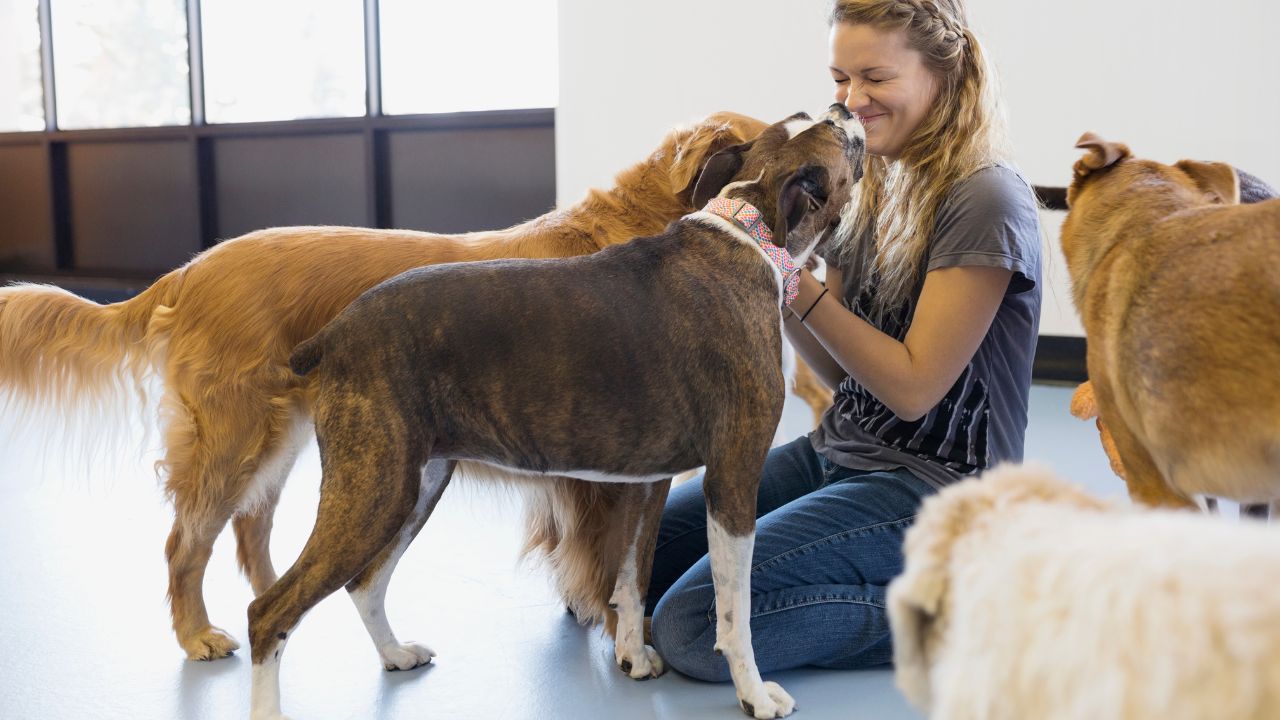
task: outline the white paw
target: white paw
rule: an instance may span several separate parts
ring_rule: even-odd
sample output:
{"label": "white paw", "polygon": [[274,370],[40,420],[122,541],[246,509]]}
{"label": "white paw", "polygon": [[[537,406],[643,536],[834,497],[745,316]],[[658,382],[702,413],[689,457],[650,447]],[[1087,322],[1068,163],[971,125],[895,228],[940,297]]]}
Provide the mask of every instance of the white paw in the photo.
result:
{"label": "white paw", "polygon": [[795,710],[795,702],[785,690],[775,682],[764,682],[761,686],[755,689],[747,698],[739,697],[739,701],[743,710],[749,715],[760,720],[771,720],[788,716]]}
{"label": "white paw", "polygon": [[665,666],[661,658],[653,647],[644,644],[640,653],[618,655],[615,651],[615,660],[624,673],[633,679],[644,680],[661,676],[665,671]]}
{"label": "white paw", "polygon": [[265,714],[251,713],[251,720],[291,720],[288,716],[279,713]]}
{"label": "white paw", "polygon": [[390,646],[379,651],[385,669],[389,671],[408,670],[424,665],[429,664],[436,653],[428,647],[413,643],[407,643],[402,645]]}

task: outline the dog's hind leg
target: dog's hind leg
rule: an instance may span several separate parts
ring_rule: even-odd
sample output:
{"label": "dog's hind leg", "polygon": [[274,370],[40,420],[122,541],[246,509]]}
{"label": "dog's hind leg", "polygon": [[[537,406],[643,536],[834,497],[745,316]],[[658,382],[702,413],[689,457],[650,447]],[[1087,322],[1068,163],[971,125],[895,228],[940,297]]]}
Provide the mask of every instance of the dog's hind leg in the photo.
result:
{"label": "dog's hind leg", "polygon": [[742,444],[722,450],[708,460],[704,483],[708,520],[708,546],[715,593],[716,623],[716,641],[714,649],[726,659],[740,704],[746,713],[762,720],[788,716],[795,708],[794,700],[776,683],[763,681],[757,667],[751,642],[750,577],[752,553],[754,545],[756,498],[760,475],[768,443],[767,438],[757,451],[748,451]]}
{"label": "dog's hind leg", "polygon": [[270,441],[253,463],[255,467],[252,480],[243,493],[237,514],[232,521],[237,543],[237,559],[239,567],[248,579],[255,595],[260,595],[278,579],[271,559],[269,543],[274,514],[283,486],[301,451],[311,436],[312,424],[294,416],[283,423],[283,432],[266,434]]}
{"label": "dog's hind leg", "polygon": [[[288,469],[273,471],[273,484],[269,486],[254,481],[262,468],[258,458],[279,456],[277,466],[291,465],[297,449],[279,450],[290,416],[289,408],[260,395],[225,390],[214,395],[188,392],[200,383],[190,379],[170,386],[164,400],[166,488],[172,500],[176,518],[166,549],[169,572],[169,597],[174,629],[180,644],[192,660],[210,660],[228,656],[240,646],[228,633],[210,624],[203,596],[203,580],[214,542],[232,516],[251,506],[270,507]],[[264,590],[274,572],[257,580]],[[260,552],[267,552],[264,536]]]}
{"label": "dog's hind leg", "polygon": [[385,612],[385,595],[390,578],[400,558],[423,527],[448,484],[457,464],[455,460],[432,460],[423,469],[421,483],[414,508],[397,535],[381,551],[346,587],[355,605],[386,670],[407,670],[429,663],[436,654],[429,647],[413,643],[401,644],[391,628]]}
{"label": "dog's hind leg", "polygon": [[[403,439],[382,444],[359,441],[353,436],[338,437],[326,447],[324,429],[320,429],[324,475],[316,524],[297,561],[262,595],[250,604],[248,612],[252,666],[251,717],[255,720],[280,719],[279,662],[289,636],[306,611],[360,574],[396,537],[417,505],[422,465],[409,459]],[[385,429],[396,425],[397,419],[360,417],[371,414],[358,412],[329,426],[340,429],[354,427]]]}
{"label": "dog's hind leg", "polygon": [[671,481],[664,480],[659,482],[638,484],[627,487],[615,510],[623,519],[624,536],[627,543],[609,604],[617,614],[617,626],[615,636],[615,660],[624,673],[634,679],[643,680],[663,674],[665,667],[657,652],[644,642],[644,602],[648,589],[658,528]]}

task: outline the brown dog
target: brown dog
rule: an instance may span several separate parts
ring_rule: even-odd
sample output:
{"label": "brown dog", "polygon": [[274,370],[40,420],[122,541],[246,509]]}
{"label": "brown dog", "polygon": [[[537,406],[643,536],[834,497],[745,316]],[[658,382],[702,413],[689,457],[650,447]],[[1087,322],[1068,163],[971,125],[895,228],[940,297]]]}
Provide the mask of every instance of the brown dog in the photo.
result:
{"label": "brown dog", "polygon": [[1086,134],[1077,145],[1089,152],[1076,163],[1061,239],[1076,302],[1089,340],[1087,362],[1100,421],[1112,436],[1132,499],[1151,505],[1191,507],[1197,494],[1219,496],[1245,503],[1264,503],[1280,498],[1280,329],[1280,272],[1273,260],[1280,233],[1280,199],[1241,206],[1238,175],[1230,165],[1183,160],[1171,166],[1132,157],[1128,147]]}
{"label": "brown dog", "polygon": [[[164,383],[163,408],[165,485],[177,515],[166,548],[172,618],[179,642],[192,660],[227,657],[239,644],[209,621],[202,594],[204,572],[215,539],[233,517],[240,564],[258,594],[277,579],[267,550],[273,513],[283,482],[311,433],[305,381],[288,370],[289,354],[364,291],[409,268],[439,263],[514,257],[560,257],[584,255],[638,236],[656,233],[692,209],[692,187],[707,159],[719,150],[755,137],[767,125],[742,115],[722,113],[668,135],[651,157],[618,175],[614,189],[592,192],[580,203],[503,231],[447,236],[410,231],[335,227],[278,228],[256,232],[217,245],[159,280],[134,300],[102,307],[56,288],[22,285],[0,289],[0,392],[55,405],[66,413],[114,394],[128,396],[128,381],[157,369]],[[561,590],[584,619],[608,616],[604,606],[616,567],[599,554],[600,538],[609,530],[577,521],[588,508],[615,502],[619,492],[568,480],[547,486],[540,501],[529,505],[528,548],[547,553]]]}
{"label": "brown dog", "polygon": [[[315,418],[324,472],[317,523],[298,561],[248,609],[253,668],[253,718],[279,718],[279,656],[302,615],[345,584],[385,665],[408,668],[431,661],[429,648],[398,643],[381,608],[387,583],[401,554],[425,522],[460,459],[527,476],[563,476],[644,488],[634,504],[619,506],[610,523],[622,528],[622,562],[610,601],[619,613],[614,656],[624,672],[638,680],[663,673],[662,661],[643,641],[643,606],[659,519],[672,475],[705,464],[709,550],[716,589],[717,648],[727,659],[741,707],[756,718],[786,717],[795,705],[783,689],[760,678],[749,637],[749,575],[759,475],[781,412],[784,390],[780,368],[783,276],[765,254],[774,250],[724,218],[704,210],[672,223],[665,232],[583,257],[560,260],[513,260],[420,268],[396,277],[362,296],[292,355],[294,372],[315,377]],[[695,186],[695,205],[721,197],[750,203],[784,248],[801,264],[836,221],[862,171],[863,127],[838,103],[819,122],[800,114],[772,126],[750,143],[727,149],[712,158]]]}

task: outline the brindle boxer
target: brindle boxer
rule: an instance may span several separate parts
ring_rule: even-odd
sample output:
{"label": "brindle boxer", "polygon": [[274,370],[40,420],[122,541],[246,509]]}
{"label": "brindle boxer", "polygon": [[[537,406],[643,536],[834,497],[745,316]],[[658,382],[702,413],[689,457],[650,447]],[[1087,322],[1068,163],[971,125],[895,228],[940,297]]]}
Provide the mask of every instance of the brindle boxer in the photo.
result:
{"label": "brindle boxer", "polygon": [[[629,676],[642,679],[662,673],[662,661],[643,641],[642,616],[658,522],[672,475],[704,464],[710,553],[717,598],[717,649],[727,657],[741,707],[759,719],[790,715],[795,703],[781,687],[761,680],[750,643],[749,579],[757,484],[783,406],[784,386],[780,369],[782,300],[787,280],[765,253],[778,251],[720,215],[697,211],[671,224],[664,233],[573,259],[507,260],[428,267],[404,273],[366,293],[292,355],[294,372],[316,376],[315,418],[324,471],[319,514],[312,534],[295,565],[249,607],[254,719],[279,718],[279,658],[289,634],[309,608],[345,584],[387,666],[407,669],[431,661],[431,649],[398,643],[382,612],[385,589],[396,562],[430,514],[459,460],[479,461],[527,476],[560,475],[596,481],[646,483],[645,502],[621,510],[628,545],[611,600],[618,610],[615,659]],[[695,207],[721,196],[757,207],[779,245],[801,264],[839,215],[860,175],[865,132],[843,106],[835,105],[817,122],[802,113],[772,126],[753,142],[727,149],[710,159],[695,187]]]}

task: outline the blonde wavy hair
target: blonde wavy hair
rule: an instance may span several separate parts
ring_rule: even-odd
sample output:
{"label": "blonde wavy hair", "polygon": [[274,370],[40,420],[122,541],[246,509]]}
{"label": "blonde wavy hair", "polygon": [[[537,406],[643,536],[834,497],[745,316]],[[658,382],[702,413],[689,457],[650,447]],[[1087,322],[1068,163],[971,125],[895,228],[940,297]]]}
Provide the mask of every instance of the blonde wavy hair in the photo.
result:
{"label": "blonde wavy hair", "polygon": [[865,287],[871,270],[878,282],[873,314],[878,318],[907,304],[917,288],[939,208],[957,182],[983,168],[1008,159],[1005,123],[995,86],[995,78],[979,43],[969,29],[962,0],[835,0],[829,16],[829,24],[868,25],[883,31],[905,31],[909,47],[919,52],[938,83],[938,91],[930,109],[895,162],[868,155],[866,170],[836,234],[834,254],[845,271],[858,273]]}

